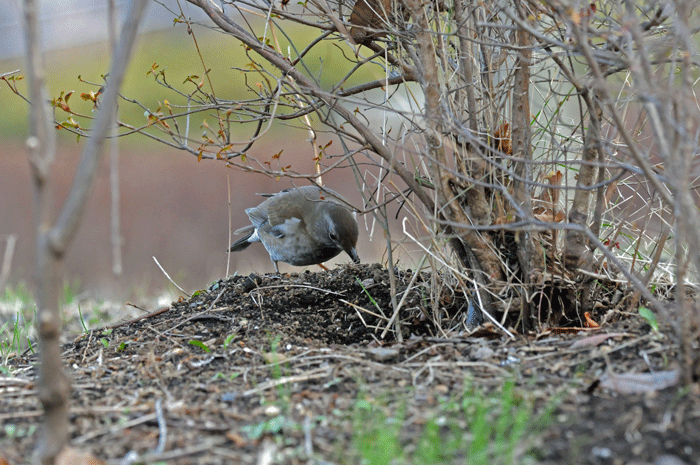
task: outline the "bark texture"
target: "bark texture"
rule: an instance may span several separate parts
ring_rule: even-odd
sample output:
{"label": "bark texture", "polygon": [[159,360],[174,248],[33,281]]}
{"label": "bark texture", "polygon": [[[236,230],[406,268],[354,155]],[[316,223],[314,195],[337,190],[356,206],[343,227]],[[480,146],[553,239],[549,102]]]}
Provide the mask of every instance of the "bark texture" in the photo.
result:
{"label": "bark texture", "polygon": [[[524,223],[532,222],[532,205],[531,190],[528,183],[533,177],[532,172],[531,125],[529,89],[530,89],[530,68],[532,40],[530,34],[523,29],[519,29],[516,33],[518,52],[515,68],[512,115],[512,155],[517,161],[515,165],[514,194],[518,209],[517,220]],[[515,233],[516,247],[516,253],[521,270],[524,290],[521,294],[521,320],[524,332],[531,328],[531,318],[533,304],[528,297],[534,295],[534,286],[533,279],[536,271],[541,272],[544,266],[544,251],[540,243],[536,232],[525,229],[520,229]]]}

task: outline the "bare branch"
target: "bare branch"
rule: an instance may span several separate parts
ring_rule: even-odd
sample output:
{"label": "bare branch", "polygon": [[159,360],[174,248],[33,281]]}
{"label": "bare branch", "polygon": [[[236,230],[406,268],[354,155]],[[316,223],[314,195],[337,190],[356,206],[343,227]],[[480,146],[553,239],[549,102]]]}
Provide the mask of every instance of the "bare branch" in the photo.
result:
{"label": "bare branch", "polygon": [[120,37],[120,42],[109,73],[109,80],[104,94],[103,103],[94,126],[91,132],[92,137],[88,141],[81,154],[81,160],[74,178],[74,182],[63,209],[51,233],[51,246],[56,254],[63,255],[78,225],[86,204],[87,197],[91,187],[101,155],[104,139],[109,129],[115,109],[118,93],[129,63],[138,27],[148,0],[134,0],[127,15]]}

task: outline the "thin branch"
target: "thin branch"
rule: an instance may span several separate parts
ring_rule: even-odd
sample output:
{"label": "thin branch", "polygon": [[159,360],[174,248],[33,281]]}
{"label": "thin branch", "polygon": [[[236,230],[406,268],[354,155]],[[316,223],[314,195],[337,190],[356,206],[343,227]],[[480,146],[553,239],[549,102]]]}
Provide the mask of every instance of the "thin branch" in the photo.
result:
{"label": "thin branch", "polygon": [[137,30],[148,0],[134,0],[127,15],[120,37],[120,42],[112,64],[103,100],[95,125],[91,132],[92,136],[81,152],[81,160],[74,178],[73,185],[59,217],[50,234],[51,247],[56,254],[61,256],[66,252],[69,242],[73,237],[83,213],[101,155],[103,144],[115,111],[118,92],[127,70],[136,37]]}

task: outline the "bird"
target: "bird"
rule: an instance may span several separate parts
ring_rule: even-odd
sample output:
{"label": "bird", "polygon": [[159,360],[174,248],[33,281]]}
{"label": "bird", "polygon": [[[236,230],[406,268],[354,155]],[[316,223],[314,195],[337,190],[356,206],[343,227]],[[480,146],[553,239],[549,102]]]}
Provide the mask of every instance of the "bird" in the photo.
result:
{"label": "bird", "polygon": [[245,235],[230,246],[229,251],[236,252],[246,249],[251,243],[262,242],[274,265],[275,271],[279,274],[278,261],[284,262],[296,266],[319,264],[332,258],[345,251],[355,263],[361,263],[356,248],[359,232],[357,223],[343,198],[334,191],[313,185],[286,189],[274,194],[257,206],[245,210],[252,224],[237,230],[233,233]]}
{"label": "bird", "polygon": [[357,0],[349,18],[349,22],[353,25],[350,29],[349,33],[353,40],[358,44],[367,45],[374,39],[382,37],[387,34],[381,30],[386,30],[391,12],[391,0]]}
{"label": "bird", "polygon": [[397,34],[400,31],[405,31],[406,22],[409,20],[409,12],[403,0],[357,0],[351,12],[349,19],[351,26],[349,32],[350,36],[356,44],[368,46],[374,40],[384,37],[389,33]]}

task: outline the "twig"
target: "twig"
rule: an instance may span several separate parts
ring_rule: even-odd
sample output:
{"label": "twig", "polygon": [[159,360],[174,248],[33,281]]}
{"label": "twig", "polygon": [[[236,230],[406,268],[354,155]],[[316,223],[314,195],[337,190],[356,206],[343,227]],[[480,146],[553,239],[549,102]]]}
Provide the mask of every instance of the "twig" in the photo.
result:
{"label": "twig", "polygon": [[321,288],[308,285],[299,285],[285,284],[283,285],[274,285],[261,287],[257,287],[249,292],[259,292],[260,290],[280,288],[285,288],[283,289],[292,288],[306,288],[323,292],[329,294],[341,296],[345,293],[340,293]]}
{"label": "twig", "polygon": [[2,265],[0,269],[0,292],[4,289],[10,273],[12,260],[15,248],[16,240],[17,238],[15,234],[11,234],[6,237],[6,245]]}
{"label": "twig", "polygon": [[356,309],[357,310],[364,312],[377,318],[387,321],[389,320],[386,317],[370,311],[364,308],[350,302],[343,299],[338,299],[342,302]]}
{"label": "twig", "polygon": [[167,425],[164,416],[162,406],[162,399],[158,398],[155,403],[155,412],[158,425],[159,429],[159,439],[158,444],[154,453],[159,454],[163,453],[166,444],[167,438]]}
{"label": "twig", "polygon": [[126,302],[125,305],[135,308],[145,313],[147,313],[149,312],[145,309],[135,304],[128,302]]}
{"label": "twig", "polygon": [[266,390],[272,388],[285,384],[301,382],[319,378],[327,377],[332,374],[332,369],[323,367],[302,375],[289,376],[271,380],[260,384],[254,388],[243,392],[241,395],[245,397],[251,396]]}
{"label": "twig", "polygon": [[401,307],[402,307],[419,273],[423,266],[424,262],[427,257],[427,254],[424,254],[421,259],[406,289],[402,298],[396,307],[394,312],[388,322],[385,328],[380,337],[383,339],[385,336],[394,320],[397,316]]}
{"label": "twig", "polygon": [[175,283],[172,279],[160,264],[154,255],[152,258],[163,273],[170,282],[179,290],[189,298],[191,295],[182,289],[179,285]]}
{"label": "twig", "polygon": [[214,438],[214,439],[203,442],[187,448],[183,448],[157,454],[153,453],[145,454],[142,455],[134,454],[134,460],[129,462],[124,462],[130,464],[135,462],[142,463],[164,463],[165,461],[196,454],[209,450],[216,446],[226,442],[226,438]]}
{"label": "twig", "polygon": [[150,413],[129,421],[107,428],[102,429],[97,431],[93,431],[77,438],[72,441],[73,444],[81,444],[97,437],[110,434],[114,434],[118,432],[156,419],[157,415],[154,413]]}
{"label": "twig", "polygon": [[207,309],[197,313],[182,321],[176,325],[169,329],[170,332],[177,328],[209,312],[219,300],[223,294],[227,289],[225,286],[212,302]]}
{"label": "twig", "polygon": [[503,326],[492,316],[485,310],[481,299],[481,295],[476,286],[477,286],[476,281],[473,282],[475,289],[475,293],[479,302],[479,306],[483,315],[487,316],[489,320],[511,338],[511,339],[515,339],[515,336],[510,332]]}
{"label": "twig", "polygon": [[105,331],[103,330],[113,329],[133,323],[137,322],[141,320],[147,319],[165,312],[172,308],[169,306],[165,306],[153,312],[143,315],[136,317],[132,319],[111,325],[105,326],[100,328],[96,328],[91,331],[91,333]]}
{"label": "twig", "polygon": [[630,281],[623,279],[616,279],[609,276],[582,269],[578,268],[577,271],[583,275],[591,277],[599,280],[604,282],[620,284],[628,284]]}
{"label": "twig", "polygon": [[1,79],[7,76],[20,72],[20,69],[16,69],[16,70],[8,72],[7,72],[0,74],[0,79]]}

